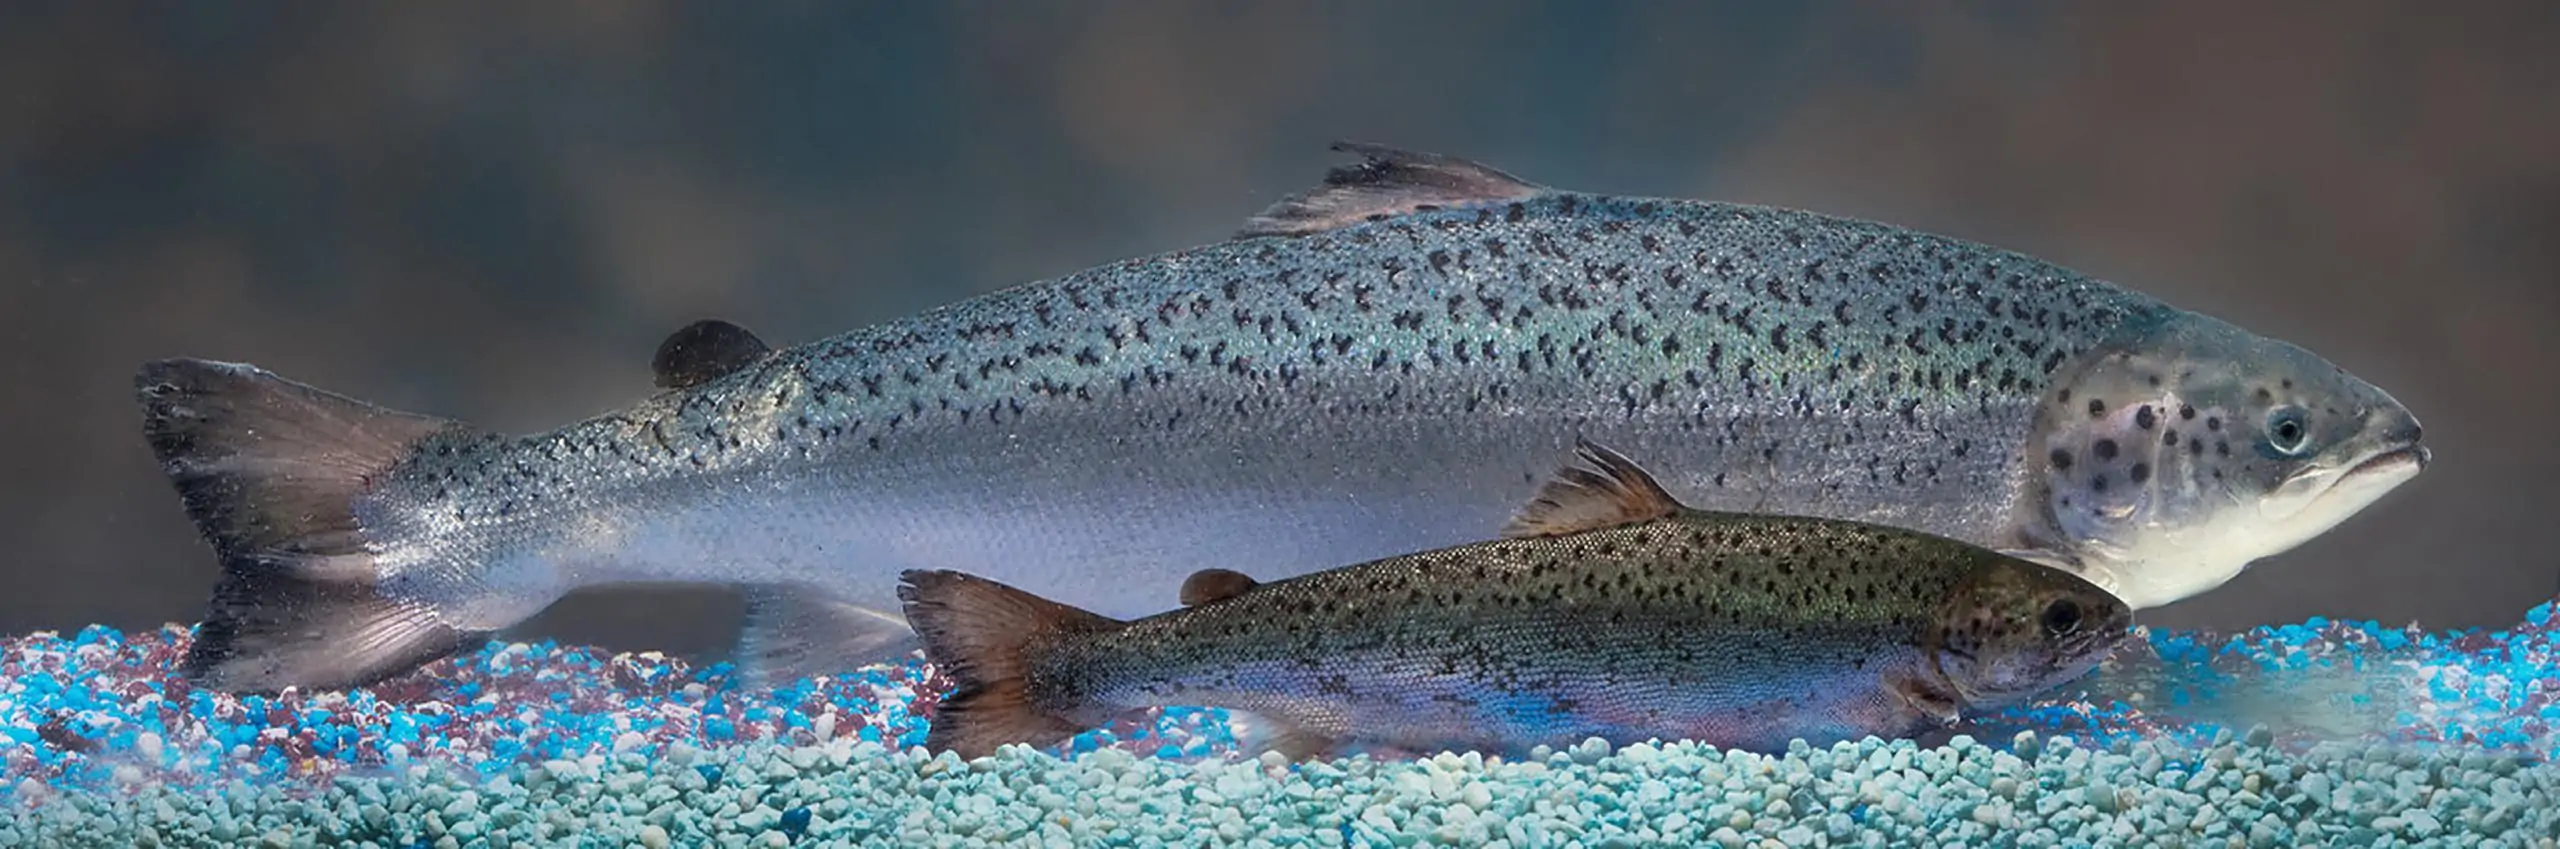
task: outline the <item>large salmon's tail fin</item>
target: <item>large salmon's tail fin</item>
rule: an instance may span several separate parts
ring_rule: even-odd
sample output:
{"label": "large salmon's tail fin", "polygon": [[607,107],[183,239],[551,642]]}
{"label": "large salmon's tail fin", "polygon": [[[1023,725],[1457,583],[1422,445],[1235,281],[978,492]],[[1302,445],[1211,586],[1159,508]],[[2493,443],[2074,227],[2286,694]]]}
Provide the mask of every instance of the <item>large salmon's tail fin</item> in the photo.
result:
{"label": "large salmon's tail fin", "polygon": [[443,625],[432,609],[379,594],[372,540],[354,512],[356,499],[421,440],[463,426],[451,421],[388,410],[286,380],[253,366],[193,359],[148,362],[135,375],[146,437],[200,532],[220,558],[224,572],[180,672],[199,684],[227,691],[272,693],[287,687],[336,688],[366,685],[458,651],[484,635]]}
{"label": "large salmon's tail fin", "polygon": [[1123,624],[1103,616],[1041,598],[1009,586],[957,571],[905,571],[898,591],[908,620],[922,641],[927,660],[956,682],[953,691],[942,699],[931,722],[926,743],[929,751],[949,750],[971,759],[992,754],[1002,745],[1016,742],[1040,748],[1055,744],[1096,724],[1079,721],[1079,715],[1093,712],[1047,703],[1027,685],[1032,650],[1045,638],[1065,633],[1106,631]]}

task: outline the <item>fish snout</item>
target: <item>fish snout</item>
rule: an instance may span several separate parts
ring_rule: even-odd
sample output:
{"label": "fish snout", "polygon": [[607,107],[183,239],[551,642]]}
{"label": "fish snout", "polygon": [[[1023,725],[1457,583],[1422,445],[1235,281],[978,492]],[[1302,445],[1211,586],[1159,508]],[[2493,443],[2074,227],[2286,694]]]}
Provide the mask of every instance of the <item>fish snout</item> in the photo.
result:
{"label": "fish snout", "polygon": [[2386,446],[2415,448],[2422,463],[2426,453],[2420,444],[2423,432],[2422,426],[2411,413],[2404,410],[2388,413],[2379,430],[2379,439]]}
{"label": "fish snout", "polygon": [[2423,428],[2415,415],[2403,408],[2391,408],[2374,412],[2369,426],[2374,436],[2374,452],[2361,466],[2406,465],[2412,472],[2422,470],[2432,459],[2432,451],[2422,443]]}

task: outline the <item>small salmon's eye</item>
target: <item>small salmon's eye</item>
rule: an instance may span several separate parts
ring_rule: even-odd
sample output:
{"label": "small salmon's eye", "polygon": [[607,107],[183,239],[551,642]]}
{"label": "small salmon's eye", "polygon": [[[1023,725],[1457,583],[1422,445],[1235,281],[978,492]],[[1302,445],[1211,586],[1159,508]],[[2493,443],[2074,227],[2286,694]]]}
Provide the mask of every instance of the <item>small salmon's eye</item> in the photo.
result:
{"label": "small salmon's eye", "polygon": [[2053,601],[2042,613],[2040,621],[2046,632],[2052,636],[2063,636],[2075,632],[2082,622],[2083,614],[2081,606],[2072,599],[2065,598]]}

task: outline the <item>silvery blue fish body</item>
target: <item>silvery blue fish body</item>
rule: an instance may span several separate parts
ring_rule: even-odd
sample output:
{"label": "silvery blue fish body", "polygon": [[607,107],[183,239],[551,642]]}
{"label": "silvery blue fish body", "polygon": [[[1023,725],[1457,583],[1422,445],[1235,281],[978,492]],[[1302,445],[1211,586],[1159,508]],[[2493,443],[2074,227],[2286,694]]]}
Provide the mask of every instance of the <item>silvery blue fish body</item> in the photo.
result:
{"label": "silvery blue fish body", "polygon": [[1487,537],[1582,437],[1623,450],[1697,508],[1854,519],[1917,529],[2067,567],[2141,608],[2192,595],[2332,527],[2416,473],[2426,460],[2415,418],[2388,395],[2311,353],[2009,251],[1862,221],[1773,208],[1561,192],[1462,160],[1358,146],[1365,159],[1253,219],[1235,240],[1102,266],[778,351],[724,325],[671,338],[659,361],[665,390],[633,407],[526,437],[365,406],[243,365],[176,359],[146,365],[137,379],[153,446],[227,570],[188,666],[202,681],[231,689],[350,685],[396,673],[528,617],[577,587],[624,582],[713,582],[749,586],[753,614],[742,660],[772,674],[821,671],[911,645],[893,591],[902,569],[963,569],[1111,617],[1168,608],[1175,584],[1206,562],[1269,579]]}

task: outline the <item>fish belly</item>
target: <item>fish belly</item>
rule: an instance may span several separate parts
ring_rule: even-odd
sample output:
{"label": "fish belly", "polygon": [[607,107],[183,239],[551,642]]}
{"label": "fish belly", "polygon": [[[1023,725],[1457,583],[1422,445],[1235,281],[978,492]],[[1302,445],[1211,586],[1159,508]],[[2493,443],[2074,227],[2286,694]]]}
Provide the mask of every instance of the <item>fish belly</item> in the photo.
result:
{"label": "fish belly", "polygon": [[1142,439],[1108,439],[1108,425],[991,439],[945,434],[943,450],[859,458],[873,462],[783,463],[750,475],[674,477],[557,517],[551,539],[512,545],[572,586],[622,582],[789,583],[821,588],[843,601],[893,612],[898,571],[955,568],[1110,616],[1127,619],[1173,608],[1182,579],[1201,568],[1233,569],[1265,581],[1495,537],[1584,436],[1614,446],[1655,470],[1676,496],[1707,509],[1757,509],[1894,522],[1963,538],[1988,539],[2004,528],[2002,469],[1987,467],[1968,477],[1945,467],[1936,492],[1867,484],[1865,469],[1733,458],[1676,422],[1576,414],[1562,404],[1555,413],[1466,418],[1369,419],[1357,438],[1313,420],[1206,427]]}

